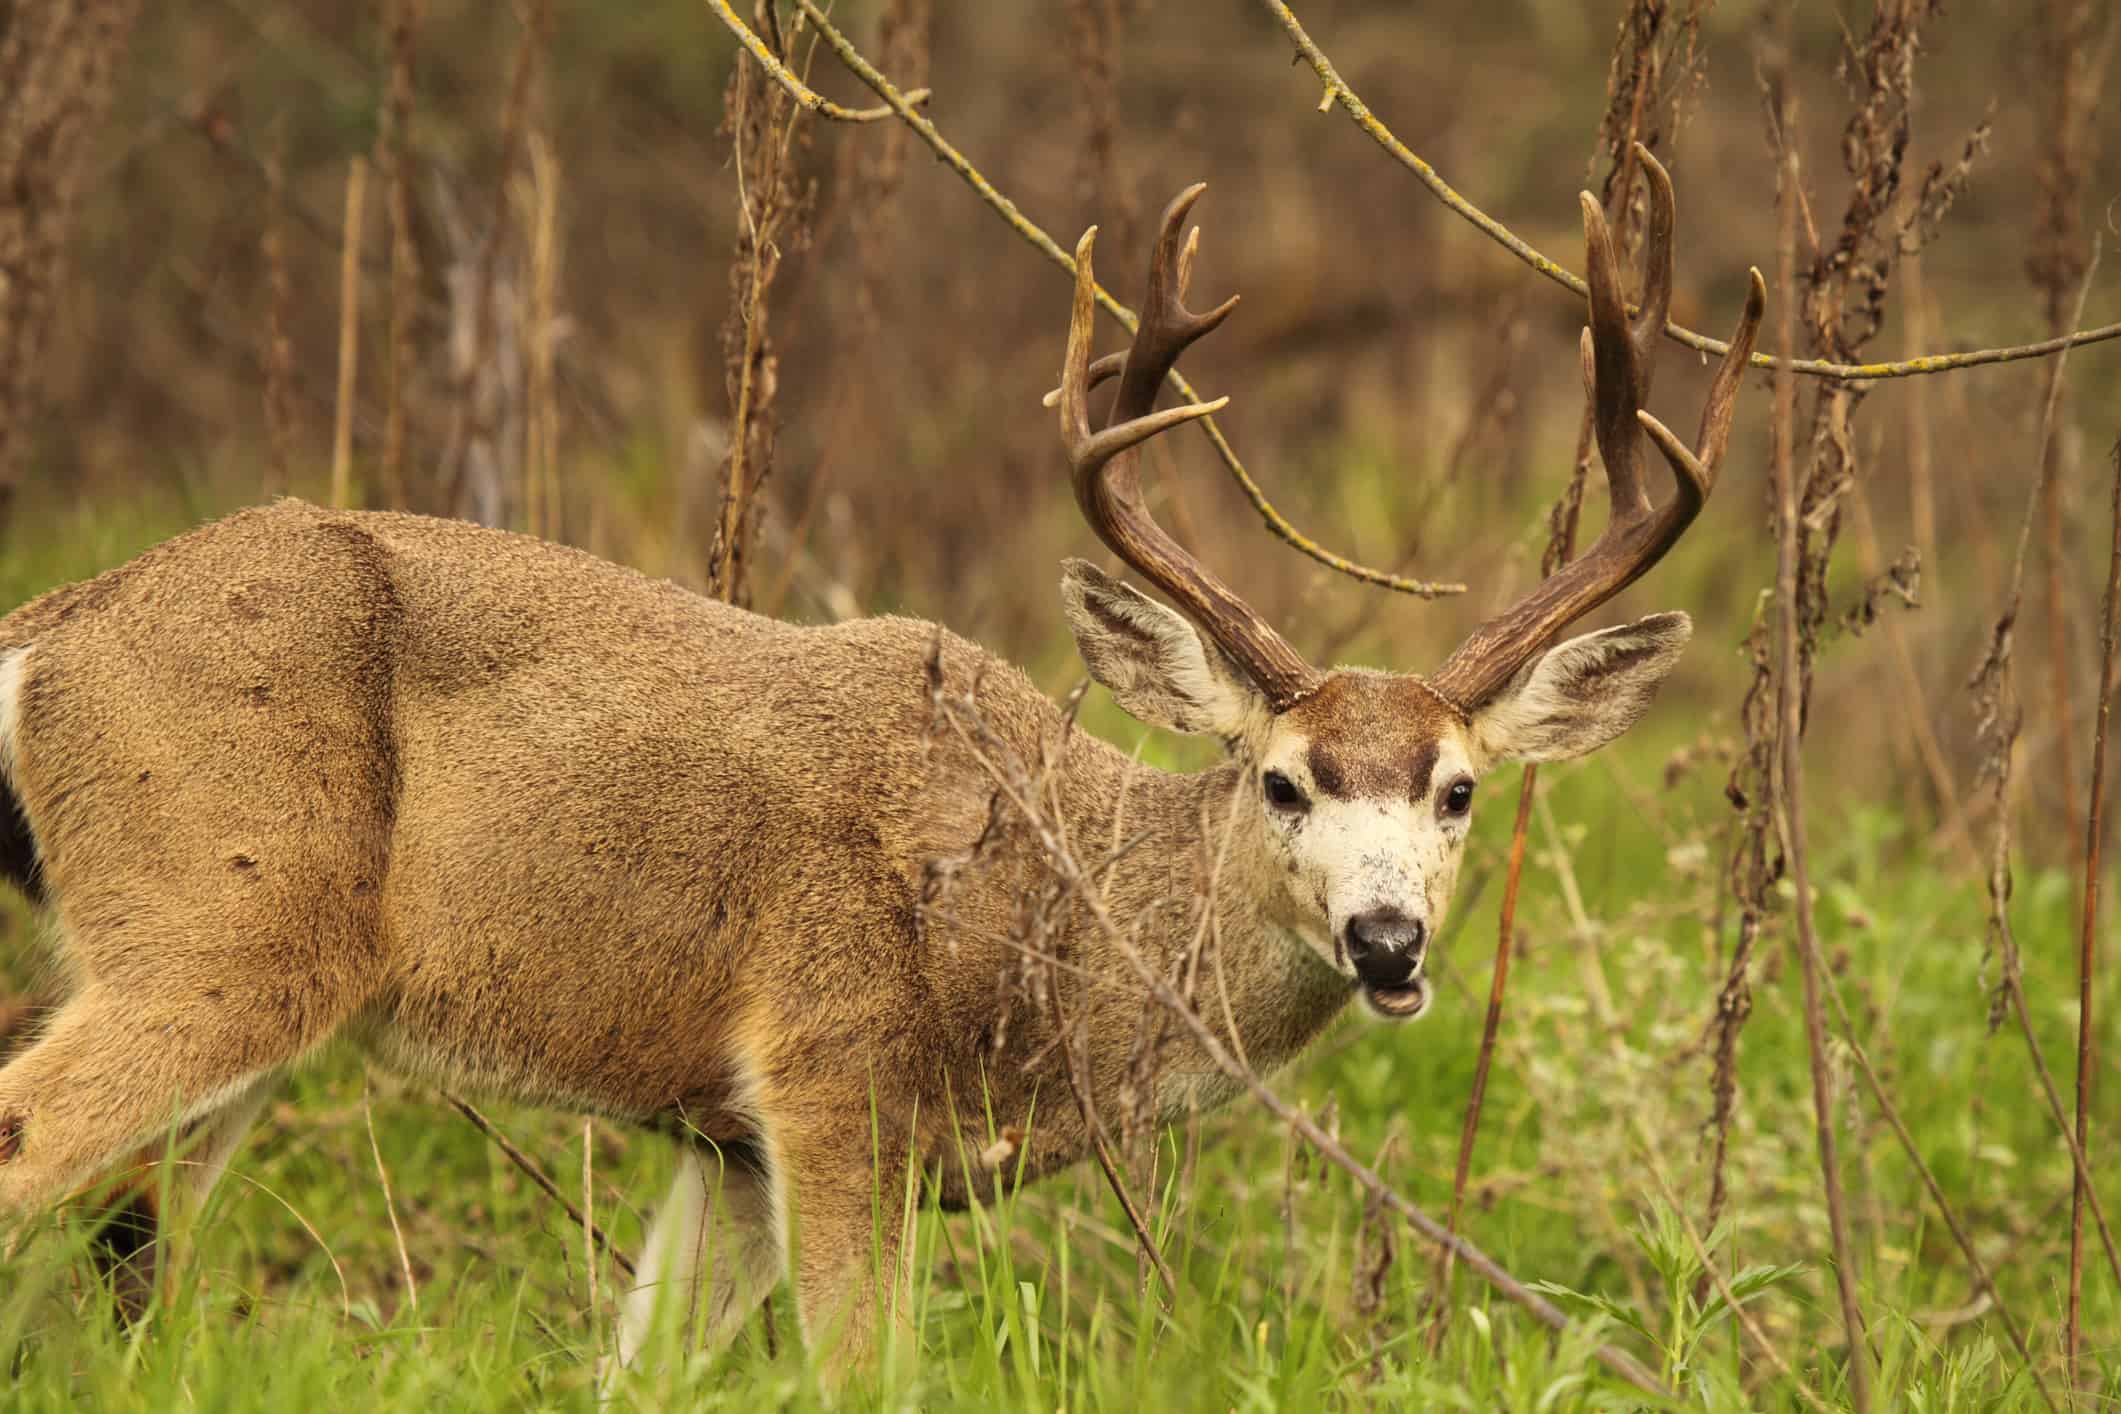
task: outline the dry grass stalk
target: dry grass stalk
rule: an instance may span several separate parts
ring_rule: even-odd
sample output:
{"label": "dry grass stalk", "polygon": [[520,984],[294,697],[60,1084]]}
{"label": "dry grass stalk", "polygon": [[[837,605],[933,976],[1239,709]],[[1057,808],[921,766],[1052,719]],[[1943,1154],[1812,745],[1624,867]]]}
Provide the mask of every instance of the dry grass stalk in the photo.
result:
{"label": "dry grass stalk", "polygon": [[357,382],[361,233],[368,165],[365,157],[357,155],[350,160],[341,243],[340,317],[333,449],[331,467],[331,505],[342,510],[352,505],[351,467],[353,421]]}
{"label": "dry grass stalk", "polygon": [[563,332],[557,310],[559,165],[542,133],[533,133],[529,143],[531,173],[530,274],[524,320],[527,363],[525,453],[523,471],[526,531],[534,536],[559,539],[563,534],[558,464],[559,417],[555,381],[556,348]]}
{"label": "dry grass stalk", "polygon": [[[773,469],[779,369],[770,334],[770,293],[785,254],[808,245],[808,223],[816,198],[816,180],[802,176],[796,158],[807,142],[806,109],[748,50],[739,54],[726,91],[724,129],[732,139],[737,178],[738,232],[730,266],[731,304],[721,332],[730,410],[727,454],[721,470],[721,498],[705,570],[707,592],[732,604],[749,605],[751,558],[764,508],[763,489]],[[776,61],[785,69],[790,50],[770,0],[758,0],[754,14]]]}
{"label": "dry grass stalk", "polygon": [[372,1104],[365,1084],[362,1107],[364,1121],[389,1223],[392,1231],[409,1305],[417,1317],[419,1306],[418,1287],[401,1224],[398,1217],[388,1171],[382,1156],[373,1121]]}
{"label": "dry grass stalk", "polygon": [[1983,1261],[1966,1226],[1918,1146],[1858,1036],[1837,982],[1829,971],[1823,977],[1827,997],[1833,1004],[1842,1039],[1854,1059],[1872,1098],[1928,1192],[1967,1263],[1977,1297],[1983,1297],[1995,1311],[2038,1394],[2050,1410],[2058,1408],[2040,1372],[2023,1331],[1993,1279],[1990,1266]]}
{"label": "dry grass stalk", "polygon": [[[798,8],[849,71],[886,101],[887,105],[923,142],[1020,236],[1073,278],[1073,257],[996,188],[912,105],[926,94],[903,92],[868,61],[812,0],[797,0]],[[1225,466],[1271,534],[1326,567],[1361,582],[1418,597],[1437,597],[1465,592],[1464,584],[1422,581],[1372,568],[1325,549],[1292,524],[1269,500],[1210,416],[1197,421]],[[1099,287],[1097,303],[1131,333],[1138,325],[1137,315]],[[1168,382],[1187,403],[1204,401],[1188,379],[1174,369]],[[715,2],[748,46],[758,44],[757,37],[738,23],[721,0]]]}
{"label": "dry grass stalk", "polygon": [[[2112,448],[2114,471],[2111,513],[2112,539],[2101,620],[2101,649],[2088,812],[2084,838],[2084,882],[2078,964],[2079,995],[2075,1127],[2076,1148],[2089,1152],[2089,1108],[2093,1081],[2094,993],[2106,752],[2113,696],[2117,600],[2121,600],[2121,439]],[[2070,1384],[2078,1388],[2085,1203],[2089,1193],[2085,1174],[2074,1174],[2072,1187],[2066,1347]]]}
{"label": "dry grass stalk", "polygon": [[552,26],[552,0],[518,0],[520,33],[503,114],[501,149],[492,187],[485,226],[468,268],[452,274],[453,298],[461,298],[451,339],[452,368],[451,419],[442,467],[442,509],[452,515],[469,510],[471,518],[495,525],[503,519],[502,469],[517,460],[496,446],[504,408],[517,402],[508,391],[481,381],[497,369],[521,369],[521,358],[495,358],[498,316],[508,302],[496,297],[503,243],[512,223],[507,219],[510,187],[525,137],[534,83]]}
{"label": "dry grass stalk", "polygon": [[389,80],[374,157],[385,182],[390,232],[389,334],[384,435],[377,488],[390,506],[401,508],[409,503],[404,466],[407,452],[408,384],[416,357],[412,332],[419,305],[419,262],[412,230],[412,185],[414,164],[411,145],[415,57],[423,0],[391,0],[388,13]]}
{"label": "dry grass stalk", "polygon": [[264,406],[268,453],[264,492],[268,498],[286,493],[289,487],[297,420],[293,339],[294,297],[286,254],[286,196],[284,178],[285,124],[275,121],[267,161],[268,205],[261,250],[266,269],[267,315],[264,348]]}

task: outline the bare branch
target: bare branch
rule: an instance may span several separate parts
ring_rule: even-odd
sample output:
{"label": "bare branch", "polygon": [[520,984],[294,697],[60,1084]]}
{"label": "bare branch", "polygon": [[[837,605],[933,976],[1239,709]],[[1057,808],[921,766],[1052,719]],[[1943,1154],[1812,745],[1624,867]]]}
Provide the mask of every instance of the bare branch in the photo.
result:
{"label": "bare branch", "polygon": [[[1406,146],[1360,99],[1304,29],[1285,0],[1262,0],[1326,87],[1320,109],[1336,101],[1365,133],[1412,173],[1445,206],[1532,269],[1582,298],[1589,294],[1586,281],[1542,254],[1453,189],[1426,161]],[[1878,380],[1914,376],[2055,355],[2074,347],[2121,338],[2121,321],[2030,344],[1958,353],[1927,355],[1890,363],[1850,364],[1753,352],[1749,361],[1754,368],[1773,369],[1786,362],[1792,372],[1816,377],[1847,380]],[[1729,351],[1729,344],[1665,320],[1664,336],[1696,351],[1720,357]]]}
{"label": "bare branch", "polygon": [[[912,104],[912,99],[867,61],[812,0],[797,0],[798,6],[843,64],[886,102],[923,142],[1020,236],[1073,278],[1073,257],[986,179]],[[1319,563],[1353,579],[1417,597],[1432,598],[1466,592],[1464,584],[1421,581],[1371,568],[1324,549],[1287,520],[1265,495],[1210,416],[1199,422],[1224,464],[1271,533]],[[1131,334],[1139,327],[1136,314],[1099,287],[1096,302]],[[1188,404],[1204,401],[1190,382],[1174,369],[1168,382]],[[716,0],[725,17],[734,14]]]}

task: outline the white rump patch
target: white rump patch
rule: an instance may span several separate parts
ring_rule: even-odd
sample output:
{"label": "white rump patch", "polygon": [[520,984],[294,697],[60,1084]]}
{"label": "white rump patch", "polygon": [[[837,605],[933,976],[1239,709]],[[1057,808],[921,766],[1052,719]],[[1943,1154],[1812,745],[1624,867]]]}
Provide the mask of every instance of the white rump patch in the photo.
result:
{"label": "white rump patch", "polygon": [[19,733],[21,718],[21,691],[27,675],[27,662],[32,649],[25,645],[0,655],[0,776],[11,782],[16,779],[19,766]]}

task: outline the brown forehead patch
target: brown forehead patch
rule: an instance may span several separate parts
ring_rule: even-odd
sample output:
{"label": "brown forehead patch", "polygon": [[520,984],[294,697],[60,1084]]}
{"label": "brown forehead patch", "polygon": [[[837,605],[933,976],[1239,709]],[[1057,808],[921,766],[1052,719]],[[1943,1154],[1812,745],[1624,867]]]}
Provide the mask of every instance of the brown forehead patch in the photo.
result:
{"label": "brown forehead patch", "polygon": [[1333,673],[1315,693],[1285,713],[1283,719],[1309,739],[1307,764],[1318,790],[1333,797],[1388,796],[1420,799],[1428,793],[1444,735],[1463,728],[1467,719],[1418,677],[1408,675],[1342,671]]}

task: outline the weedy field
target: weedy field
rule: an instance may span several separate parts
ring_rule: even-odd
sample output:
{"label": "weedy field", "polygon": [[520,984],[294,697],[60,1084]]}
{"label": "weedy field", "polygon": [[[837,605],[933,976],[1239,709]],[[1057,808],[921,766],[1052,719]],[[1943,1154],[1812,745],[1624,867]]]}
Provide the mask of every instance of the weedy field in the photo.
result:
{"label": "weedy field", "polygon": [[[1156,210],[1186,182],[1209,179],[1193,288],[1244,305],[1181,369],[1221,412],[1227,452],[1186,431],[1152,444],[1156,514],[1315,659],[1418,671],[1595,535],[1604,514],[1577,362],[1584,303],[1546,264],[1582,268],[1576,189],[1589,186],[1633,272],[1647,239],[1641,144],[1673,170],[1678,276],[1656,407],[1698,408],[1711,363],[1676,337],[1727,329],[1757,266],[1770,310],[1727,460],[1702,521],[1616,607],[1694,615],[1690,653],[1640,726],[1588,761],[1487,778],[1424,1018],[1399,1027],[1351,1011],[1257,1095],[1124,1139],[1115,1158],[947,1215],[903,1172],[877,1176],[875,1230],[912,1225],[912,1309],[881,1325],[882,1361],[835,1395],[805,1354],[785,1287],[718,1352],[674,1308],[631,1369],[613,1369],[617,1314],[675,1157],[661,1136],[411,1085],[332,1047],[289,1077],[154,1294],[98,1266],[95,1201],[35,1221],[0,1263],[0,1405],[9,1409],[644,1408],[2095,1410],[2121,1405],[2121,1263],[2105,1234],[2115,1128],[2111,811],[2102,812],[2121,492],[2112,243],[2121,151],[2099,122],[2121,11],[2087,0],[1947,12],[1933,1],[1450,5],[1022,3],[515,5],[62,0],[0,32],[1,245],[0,360],[0,608],[105,569],[203,520],[272,495],[458,515],[568,541],[711,595],[805,622],[892,611],[946,622],[1067,699],[1084,677],[1055,595],[1061,558],[1091,550],[1041,394],[1054,384],[1067,317],[1067,248],[1094,221],[1105,287],[1133,302]],[[59,991],[34,912],[11,896],[0,914],[0,1046]],[[1143,728],[1093,690],[1081,724],[1158,768],[1199,768],[1212,749]],[[1421,1221],[1457,1231],[1516,1284],[1515,1295],[1422,1235]]]}
{"label": "weedy field", "polygon": [[[1516,972],[1463,1225],[1488,1252],[1577,1318],[1557,1338],[1461,1269],[1439,1300],[1434,1252],[1243,1100],[1158,1138],[1150,1220],[1179,1289],[1161,1297],[1102,1178],[1090,1167],[968,1214],[941,1215],[890,1183],[875,1195],[880,1224],[914,1203],[920,1267],[911,1348],[848,1397],[853,1407],[1274,1409],[1349,1406],[1540,1410],[1667,1407],[1605,1371],[1591,1355],[1600,1340],[1626,1345],[1680,1393],[1668,1407],[1742,1409],[1845,1408],[1795,969],[1769,961],[1746,1033],[1729,1164],[1733,1201],[1714,1232],[1700,1228],[1707,1093],[1703,1027],[1724,974],[1714,943],[1715,871],[1704,853],[1727,809],[1713,771],[1665,779],[1669,729],[1600,764],[1556,775],[1535,823]],[[598,1360],[610,1355],[616,1267],[586,1258],[584,1232],[481,1133],[430,1092],[406,1090],[342,1053],[301,1070],[220,1189],[177,1303],[128,1333],[84,1275],[79,1222],[39,1235],[0,1299],[0,1338],[14,1354],[11,1408],[288,1408],[291,1403],[593,1408]],[[2015,1036],[1988,1034],[1980,895],[1908,860],[1907,825],[1884,811],[1846,810],[1820,822],[1820,938],[1861,1040],[1920,1149],[1974,1231],[2002,1298],[2056,1362],[2070,1169]],[[1416,1204],[1446,1210],[1481,1017],[1509,816],[1493,809],[1480,821],[1460,918],[1438,965],[1441,1001],[1421,1023],[1394,1029],[1352,1014],[1275,1083]],[[1861,1286],[1884,1407],[1935,1410],[2039,1409],[2042,1403],[1841,1046],[1835,1058]],[[825,1398],[795,1336],[785,1294],[724,1353],[704,1357],[675,1318],[614,1394],[641,1407],[815,1407]],[[639,1251],[643,1203],[666,1186],[668,1144],[599,1125],[589,1146],[594,1218],[620,1251]],[[2021,878],[2014,908],[2033,996],[2066,994],[2073,888],[2059,873]],[[581,1121],[502,1108],[488,1116],[579,1205],[585,1180]],[[2111,1336],[2121,1324],[2109,1283],[2086,1280],[2095,1409],[2121,1391]],[[2050,1056],[2073,1045],[2072,1009],[2046,1004],[2034,1019]],[[1742,1335],[1723,1290],[1702,1280],[1705,1252],[1763,1339]]]}

